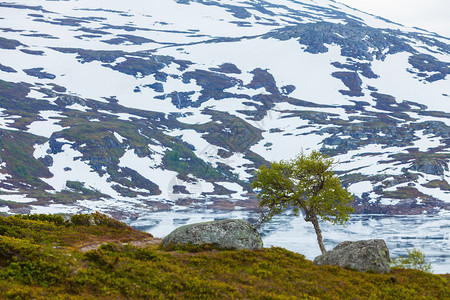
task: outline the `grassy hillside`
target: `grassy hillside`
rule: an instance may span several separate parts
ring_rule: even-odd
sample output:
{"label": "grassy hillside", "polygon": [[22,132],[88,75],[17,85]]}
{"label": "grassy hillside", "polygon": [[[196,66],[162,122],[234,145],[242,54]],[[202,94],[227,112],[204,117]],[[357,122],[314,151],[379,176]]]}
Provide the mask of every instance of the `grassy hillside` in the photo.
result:
{"label": "grassy hillside", "polygon": [[159,240],[146,233],[135,230],[122,223],[100,214],[76,215],[65,221],[61,216],[40,215],[0,217],[0,299],[128,299],[163,298],[176,299],[185,298],[194,299],[229,298],[270,299],[322,299],[341,298],[364,299],[450,299],[450,275],[435,275],[414,270],[395,269],[388,274],[363,273],[331,266],[318,267],[301,255],[279,248],[268,248],[256,251],[222,251],[200,247],[181,250],[165,251],[159,248]]}

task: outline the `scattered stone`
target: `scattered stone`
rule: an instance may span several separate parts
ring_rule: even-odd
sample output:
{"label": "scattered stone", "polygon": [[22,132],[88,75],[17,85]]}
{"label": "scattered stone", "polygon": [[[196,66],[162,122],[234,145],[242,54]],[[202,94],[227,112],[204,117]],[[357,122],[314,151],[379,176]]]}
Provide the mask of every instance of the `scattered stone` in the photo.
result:
{"label": "scattered stone", "polygon": [[168,247],[172,245],[183,245],[190,244],[194,245],[211,244],[216,247],[226,249],[248,249],[252,250],[257,249],[262,249],[263,243],[261,238],[258,232],[252,224],[245,220],[239,219],[233,220],[223,220],[186,225],[178,228],[173,231],[163,239],[162,244],[163,247]]}
{"label": "scattered stone", "polygon": [[45,155],[43,158],[39,158],[39,160],[43,162],[45,166],[49,167],[53,166],[53,157],[49,155]]}
{"label": "scattered stone", "polygon": [[294,90],[295,92],[296,87],[293,85],[288,85],[281,87],[281,90],[284,95],[288,95],[292,93]]}
{"label": "scattered stone", "polygon": [[335,72],[331,74],[334,77],[342,80],[343,84],[350,90],[339,90],[340,94],[356,97],[364,96],[364,93],[362,93],[362,89],[361,87],[362,81],[357,72]]}
{"label": "scattered stone", "polygon": [[49,153],[53,154],[57,154],[63,152],[62,147],[68,143],[58,141],[52,136],[50,140],[49,141],[50,152]]}
{"label": "scattered stone", "polygon": [[36,55],[40,56],[44,55],[44,51],[36,50],[24,49],[20,49],[21,52],[32,55]]}
{"label": "scattered stone", "polygon": [[188,190],[187,191],[186,186],[182,185],[175,185],[174,184],[172,193],[175,194],[190,194]]}
{"label": "scattered stone", "polygon": [[231,63],[225,63],[216,68],[210,68],[211,71],[219,72],[224,73],[237,74],[241,74],[242,72],[241,70],[237,68],[237,66]]}
{"label": "scattered stone", "polygon": [[0,71],[6,72],[9,73],[17,73],[17,71],[10,67],[0,64]]}
{"label": "scattered stone", "polygon": [[27,75],[39,78],[40,79],[55,79],[56,77],[55,75],[42,71],[45,69],[43,68],[33,68],[31,69],[25,69],[23,70]]}
{"label": "scattered stone", "polygon": [[16,40],[0,37],[0,49],[9,49],[7,50],[15,49],[19,46],[24,46],[23,44]]}
{"label": "scattered stone", "polygon": [[428,157],[424,158],[421,158],[417,159],[413,162],[411,167],[410,170],[421,172],[428,174],[439,176],[443,176],[445,171],[449,170],[447,163],[443,160],[435,159],[432,157]]}
{"label": "scattered stone", "polygon": [[319,266],[326,265],[330,265],[339,266],[365,272],[366,271],[372,270],[379,273],[386,273],[390,272],[390,260],[389,251],[384,240],[378,239],[371,240],[366,240],[351,242],[353,241],[346,241],[339,244],[334,249],[319,256],[314,259],[314,264]]}

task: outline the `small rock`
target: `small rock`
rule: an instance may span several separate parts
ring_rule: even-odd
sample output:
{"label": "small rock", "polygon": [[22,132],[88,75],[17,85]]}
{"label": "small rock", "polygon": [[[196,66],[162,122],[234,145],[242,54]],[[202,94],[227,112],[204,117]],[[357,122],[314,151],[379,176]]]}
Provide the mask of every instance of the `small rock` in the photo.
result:
{"label": "small rock", "polygon": [[428,159],[417,159],[414,161],[410,170],[412,170],[438,176],[443,176],[445,171],[448,171],[448,167],[447,164],[436,159],[430,158],[426,158]]}
{"label": "small rock", "polygon": [[354,269],[360,271],[367,271],[372,270],[379,273],[386,273],[390,272],[390,260],[389,251],[384,240],[378,239],[371,240],[355,241],[356,242],[348,241],[342,242],[333,249],[319,256],[314,259],[314,264],[319,266],[326,265],[331,265]]}
{"label": "small rock", "polygon": [[260,249],[263,247],[263,242],[258,232],[252,224],[245,220],[237,219],[239,220],[224,220],[193,224],[182,226],[173,231],[163,239],[162,244],[163,247],[167,247],[171,245],[182,245],[191,244],[195,245],[210,244],[218,248],[231,249],[251,249],[249,250]]}

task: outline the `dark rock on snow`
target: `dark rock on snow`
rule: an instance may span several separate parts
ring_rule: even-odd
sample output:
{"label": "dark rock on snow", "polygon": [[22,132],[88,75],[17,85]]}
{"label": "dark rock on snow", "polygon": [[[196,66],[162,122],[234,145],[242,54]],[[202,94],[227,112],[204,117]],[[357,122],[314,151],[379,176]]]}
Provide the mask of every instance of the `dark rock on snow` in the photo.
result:
{"label": "dark rock on snow", "polygon": [[428,174],[434,175],[443,176],[445,171],[448,171],[448,166],[445,161],[441,161],[434,159],[430,158],[427,158],[423,159],[416,159],[413,163],[410,169],[410,170],[422,172]]}
{"label": "dark rock on snow", "polygon": [[55,79],[56,77],[55,75],[42,71],[45,69],[43,68],[33,68],[31,69],[25,69],[23,70],[27,75],[39,78],[40,79]]}
{"label": "dark rock on snow", "polygon": [[260,249],[264,246],[262,240],[258,232],[252,224],[245,220],[238,219],[236,220],[223,220],[186,225],[178,228],[173,231],[163,239],[162,244],[163,247],[167,247],[171,245],[186,244],[200,245],[205,244],[212,244],[218,248],[231,249],[251,249],[249,250]]}
{"label": "dark rock on snow", "polygon": [[371,240],[355,241],[356,242],[348,241],[342,242],[333,249],[315,258],[314,263],[316,265],[331,265],[354,269],[361,271],[373,270],[380,273],[388,273],[390,270],[390,260],[389,251],[384,240],[378,239]]}

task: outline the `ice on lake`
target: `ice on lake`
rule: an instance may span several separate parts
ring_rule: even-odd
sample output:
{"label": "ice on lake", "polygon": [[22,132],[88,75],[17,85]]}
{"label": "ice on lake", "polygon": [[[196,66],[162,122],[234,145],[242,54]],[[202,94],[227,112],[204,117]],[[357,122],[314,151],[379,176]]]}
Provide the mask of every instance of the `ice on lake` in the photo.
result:
{"label": "ice on lake", "polygon": [[[379,215],[353,215],[345,227],[328,223],[321,223],[326,248],[330,250],[341,242],[348,240],[384,239],[389,247],[391,257],[405,256],[408,249],[416,248],[425,253],[427,261],[432,263],[433,272],[439,274],[450,273],[450,215],[391,216]],[[313,227],[310,223],[305,222],[303,218],[290,215],[276,217],[268,223],[262,226],[259,230],[262,236],[265,247],[276,246],[285,248],[289,250],[303,254],[308,259],[312,260],[320,254]],[[243,218],[251,221],[259,218],[255,213],[244,211],[223,212],[211,211],[186,211],[174,211],[156,212],[128,221],[130,225],[138,229],[146,231],[157,237],[163,237],[179,226],[200,222],[204,222],[222,219],[235,218]]]}

